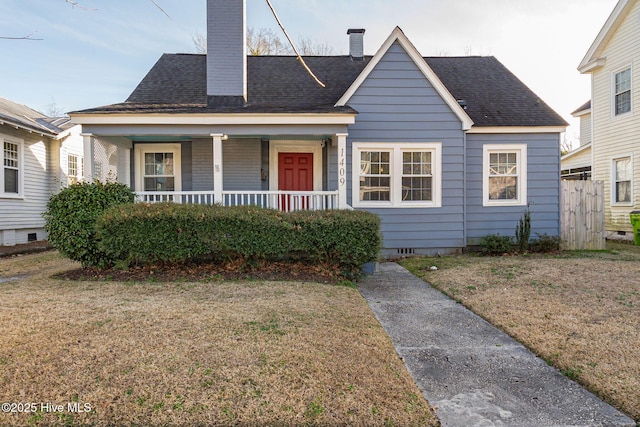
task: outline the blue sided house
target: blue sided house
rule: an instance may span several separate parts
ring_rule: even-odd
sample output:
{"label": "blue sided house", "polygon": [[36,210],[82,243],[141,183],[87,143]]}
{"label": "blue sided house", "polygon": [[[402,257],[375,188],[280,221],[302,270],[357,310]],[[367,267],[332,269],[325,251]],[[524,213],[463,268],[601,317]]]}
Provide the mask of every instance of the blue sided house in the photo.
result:
{"label": "blue sided house", "polygon": [[528,206],[532,213],[532,233],[560,234],[560,137],[567,123],[493,57],[422,57],[400,28],[395,28],[374,56],[363,55],[364,29],[348,30],[350,54],[342,56],[312,56],[303,58],[325,87],[317,83],[295,56],[247,56],[245,44],[245,0],[208,0],[208,54],[163,54],[125,102],[71,113],[72,120],[84,127],[85,179],[113,179],[131,186],[142,202],[215,203],[226,205],[250,204],[279,209],[362,209],[380,215],[384,240],[382,256],[414,254],[453,253],[477,244],[487,234],[513,235],[518,220]]}

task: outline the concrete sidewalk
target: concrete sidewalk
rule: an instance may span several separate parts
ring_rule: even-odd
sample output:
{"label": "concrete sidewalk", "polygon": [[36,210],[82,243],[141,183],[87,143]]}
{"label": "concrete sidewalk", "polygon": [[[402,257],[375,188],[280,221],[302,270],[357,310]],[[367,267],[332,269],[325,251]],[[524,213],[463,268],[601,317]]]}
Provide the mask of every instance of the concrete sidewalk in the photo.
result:
{"label": "concrete sidewalk", "polygon": [[438,417],[444,427],[497,426],[573,426],[636,426],[635,422],[561,374],[512,338],[433,288],[395,263],[380,263],[374,275],[364,278],[359,285],[360,291],[390,337],[397,351],[430,404],[436,408]]}

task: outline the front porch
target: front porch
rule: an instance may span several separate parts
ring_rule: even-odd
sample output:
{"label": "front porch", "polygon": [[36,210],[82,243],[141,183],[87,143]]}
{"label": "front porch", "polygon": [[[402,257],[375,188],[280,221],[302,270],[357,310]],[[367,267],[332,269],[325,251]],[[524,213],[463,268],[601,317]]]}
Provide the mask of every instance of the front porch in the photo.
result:
{"label": "front porch", "polygon": [[153,203],[163,202],[205,204],[228,206],[250,205],[287,211],[308,210],[351,209],[347,203],[346,144],[347,133],[338,133],[319,135],[235,136],[217,133],[208,135],[180,135],[176,136],[156,135],[119,136],[84,134],[85,152],[94,154],[86,156],[84,175],[86,180],[116,181],[127,185],[136,191],[136,202]]}

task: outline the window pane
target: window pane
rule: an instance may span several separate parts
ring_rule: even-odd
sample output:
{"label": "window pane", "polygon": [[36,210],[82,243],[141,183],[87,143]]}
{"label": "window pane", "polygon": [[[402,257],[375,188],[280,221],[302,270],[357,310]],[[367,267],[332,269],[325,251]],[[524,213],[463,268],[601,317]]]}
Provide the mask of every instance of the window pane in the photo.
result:
{"label": "window pane", "polygon": [[631,180],[631,164],[630,159],[626,159],[616,160],[616,181]]}
{"label": "window pane", "polygon": [[18,144],[8,142],[4,141],[4,166],[14,168],[18,168]]}
{"label": "window pane", "polygon": [[18,187],[18,170],[16,169],[5,168],[4,173],[4,193],[12,193],[19,194]]}
{"label": "window pane", "polygon": [[616,202],[620,202],[623,203],[631,201],[631,186],[629,181],[616,182]]}
{"label": "window pane", "polygon": [[517,200],[518,193],[517,186],[518,178],[514,176],[508,176],[504,177],[489,177],[489,200]]}
{"label": "window pane", "polygon": [[390,201],[390,178],[386,177],[366,177],[361,180],[360,187],[360,201]]}
{"label": "window pane", "polygon": [[616,115],[625,113],[631,110],[631,91],[627,91],[616,95],[615,100],[615,113]]}
{"label": "window pane", "polygon": [[387,175],[390,173],[389,152],[361,152],[361,168],[360,175]]}
{"label": "window pane", "polygon": [[431,175],[431,152],[403,152],[403,175]]}
{"label": "window pane", "polygon": [[402,177],[402,201],[432,201],[432,177]]}
{"label": "window pane", "polygon": [[623,92],[631,89],[631,69],[627,69],[621,72],[620,72],[615,75],[615,87],[616,93]]}

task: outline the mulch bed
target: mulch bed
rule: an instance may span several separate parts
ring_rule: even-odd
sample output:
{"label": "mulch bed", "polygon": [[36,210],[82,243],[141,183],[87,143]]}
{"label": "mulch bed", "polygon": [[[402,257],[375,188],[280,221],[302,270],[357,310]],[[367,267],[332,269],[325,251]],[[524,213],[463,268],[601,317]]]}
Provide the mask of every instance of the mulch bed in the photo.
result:
{"label": "mulch bed", "polygon": [[114,268],[107,269],[89,268],[82,268],[70,270],[59,274],[54,277],[70,280],[88,280],[92,281],[111,280],[116,281],[193,282],[227,280],[258,280],[279,281],[286,280],[328,283],[335,284],[342,280],[337,268],[329,265],[322,265],[299,262],[262,262],[250,265],[242,261],[232,261],[230,262],[216,262],[192,264],[172,264],[132,267],[126,270]]}

